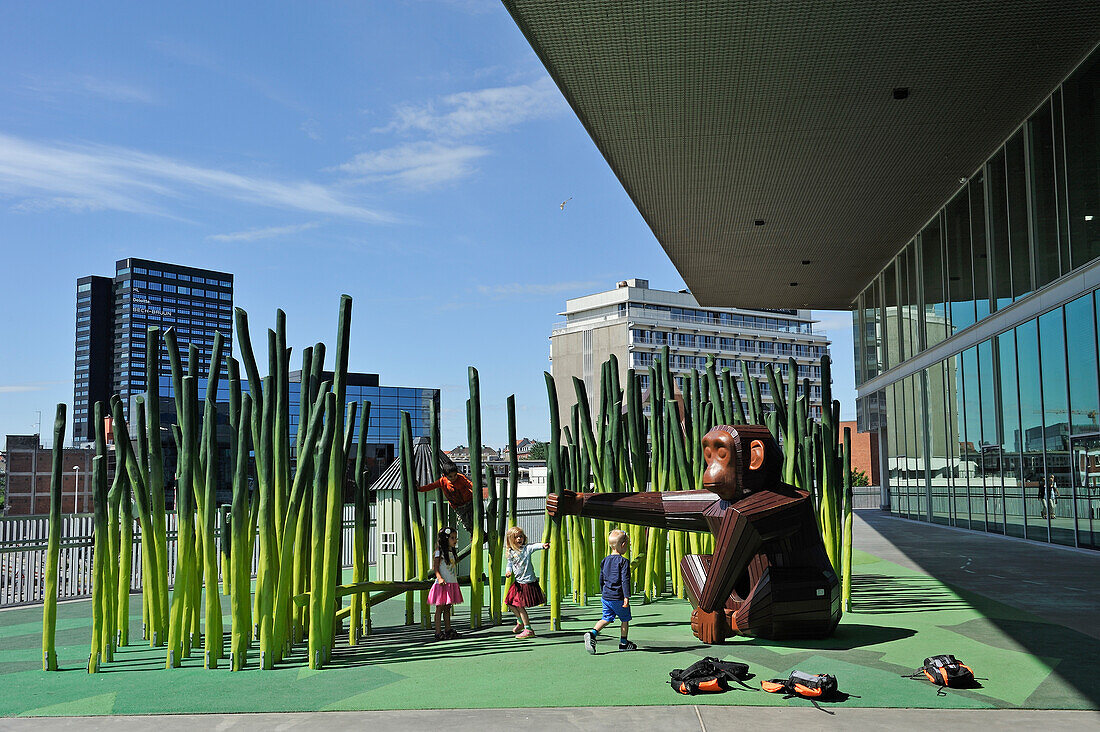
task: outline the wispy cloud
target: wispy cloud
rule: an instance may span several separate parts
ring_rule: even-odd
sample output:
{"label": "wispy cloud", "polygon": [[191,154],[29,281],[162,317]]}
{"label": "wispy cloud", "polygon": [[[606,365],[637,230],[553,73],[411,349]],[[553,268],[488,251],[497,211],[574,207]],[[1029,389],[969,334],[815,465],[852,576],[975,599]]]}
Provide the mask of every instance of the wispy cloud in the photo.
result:
{"label": "wispy cloud", "polygon": [[301,224],[260,228],[236,232],[210,235],[206,239],[222,242],[248,242],[296,234],[319,227],[320,222],[309,222]]}
{"label": "wispy cloud", "polygon": [[150,104],[156,101],[155,96],[149,91],[141,87],[127,83],[86,74],[70,74],[56,77],[37,75],[27,75],[22,89],[42,99],[55,101],[62,96],[79,96],[95,98],[118,103],[131,103]]}
{"label": "wispy cloud", "polygon": [[45,382],[37,382],[26,384],[4,385],[0,385],[0,394],[5,393],[24,393],[45,390],[47,387],[63,383],[70,383],[61,381],[47,381]]}
{"label": "wispy cloud", "polygon": [[548,76],[533,83],[454,93],[429,103],[400,105],[395,110],[395,119],[389,124],[374,131],[379,132],[393,132],[422,131],[434,137],[453,139],[503,131],[527,120],[547,117],[565,111],[565,106],[560,94]]}
{"label": "wispy cloud", "polygon": [[54,207],[76,210],[107,210],[170,216],[168,204],[189,199],[201,194],[277,209],[301,211],[377,223],[392,222],[396,219],[388,213],[359,205],[334,187],[306,180],[278,180],[200,166],[127,148],[88,144],[74,145],[36,142],[0,133],[0,194],[19,199],[13,205],[23,211]]}
{"label": "wispy cloud", "polygon": [[511,297],[537,297],[553,295],[571,291],[587,291],[602,284],[597,281],[574,281],[570,282],[544,283],[513,283],[493,285],[482,285],[477,287],[477,292],[482,295],[498,298]]}
{"label": "wispy cloud", "polygon": [[388,180],[407,188],[422,189],[434,187],[469,175],[474,169],[474,161],[488,154],[488,150],[480,146],[424,141],[404,144],[381,150],[357,155],[350,161],[339,166],[338,170],[365,182]]}

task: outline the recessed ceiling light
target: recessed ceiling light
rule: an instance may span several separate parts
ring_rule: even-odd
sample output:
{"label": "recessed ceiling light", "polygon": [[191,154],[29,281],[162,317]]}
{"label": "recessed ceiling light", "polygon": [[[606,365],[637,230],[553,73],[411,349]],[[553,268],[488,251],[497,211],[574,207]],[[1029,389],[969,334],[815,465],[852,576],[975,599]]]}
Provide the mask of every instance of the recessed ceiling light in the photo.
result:
{"label": "recessed ceiling light", "polygon": [[791,287],[795,287],[798,286],[798,282],[791,282],[789,283]]}
{"label": "recessed ceiling light", "polygon": [[802,260],[801,263],[803,265],[809,265],[811,262],[811,260]]}
{"label": "recessed ceiling light", "polygon": [[896,100],[903,100],[909,97],[909,87],[895,87],[892,92],[893,98]]}
{"label": "recessed ceiling light", "polygon": [[757,219],[755,220],[754,221],[754,225],[757,226],[762,226],[766,223],[764,219]]}
{"label": "recessed ceiling light", "polygon": [[1089,214],[1091,215],[1086,215],[1085,214],[1084,219],[1086,222],[1094,220],[1093,219],[1093,215]]}

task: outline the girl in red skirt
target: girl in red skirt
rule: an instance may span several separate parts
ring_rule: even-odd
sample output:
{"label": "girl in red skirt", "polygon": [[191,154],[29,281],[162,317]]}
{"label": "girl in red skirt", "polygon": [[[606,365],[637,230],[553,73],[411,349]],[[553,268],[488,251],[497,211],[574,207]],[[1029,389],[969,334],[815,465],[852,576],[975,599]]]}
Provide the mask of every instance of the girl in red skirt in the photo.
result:
{"label": "girl in red skirt", "polygon": [[[459,634],[451,628],[451,617],[453,605],[462,602],[463,598],[458,581],[458,555],[457,551],[458,533],[453,527],[446,527],[439,531],[433,561],[433,571],[437,580],[428,593],[428,602],[435,607],[434,627],[436,640],[458,638]],[[445,625],[441,629],[441,619]]]}
{"label": "girl in red skirt", "polygon": [[514,581],[506,596],[505,601],[510,610],[516,614],[518,621],[513,630],[517,639],[526,639],[534,636],[526,608],[545,604],[545,597],[534,572],[531,557],[533,552],[549,548],[549,543],[528,544],[526,535],[521,527],[513,526],[506,532],[506,557],[507,565],[506,576],[512,575]]}

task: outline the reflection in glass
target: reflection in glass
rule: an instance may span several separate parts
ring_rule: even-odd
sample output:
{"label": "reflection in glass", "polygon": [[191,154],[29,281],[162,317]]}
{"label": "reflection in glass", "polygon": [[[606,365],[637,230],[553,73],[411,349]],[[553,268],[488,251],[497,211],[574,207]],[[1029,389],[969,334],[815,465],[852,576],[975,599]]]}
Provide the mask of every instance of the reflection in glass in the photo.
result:
{"label": "reflection in glass", "polygon": [[1033,320],[1016,327],[1022,446],[1022,461],[1024,508],[1027,538],[1044,541],[1048,539],[1045,519],[1041,518],[1038,503],[1039,488],[1044,485],[1045,475],[1043,460],[1043,412],[1041,388],[1042,375],[1040,371],[1038,331],[1037,321]]}
{"label": "reflection in glass", "polygon": [[995,364],[999,386],[1000,434],[1000,458],[1002,466],[1001,472],[1004,500],[1003,510],[1006,535],[1024,537],[1022,476],[1020,448],[1019,396],[1017,382],[1015,336],[1014,331],[1009,331],[996,337]]}
{"label": "reflection in glass", "polygon": [[944,368],[942,362],[929,367],[924,371],[925,397],[927,408],[928,444],[929,448],[928,467],[928,482],[930,499],[931,518],[933,522],[948,525],[952,523],[953,510],[951,505],[948,448],[950,438],[948,427],[950,423],[946,406],[947,393],[944,382]]}
{"label": "reflection in glass", "polygon": [[945,214],[948,309],[951,332],[956,333],[975,323],[974,294],[973,290],[969,206],[969,196],[965,188],[947,205]]}
{"label": "reflection in glass", "polygon": [[1028,216],[1028,193],[1026,176],[1025,149],[1022,129],[1016,133],[1005,145],[1005,152],[1009,225],[1009,236],[1012,276],[1012,292],[1015,301],[1032,292]]}
{"label": "reflection in glass", "polygon": [[944,287],[943,260],[940,221],[940,217],[936,216],[922,232],[920,238],[923,280],[925,339],[927,347],[932,347],[943,340],[949,335],[947,326],[946,297]]}
{"label": "reflection in glass", "polygon": [[1012,265],[1009,241],[1009,222],[1006,196],[1005,155],[1003,147],[991,159],[985,167],[987,184],[985,188],[986,210],[989,234],[989,247],[993,305],[996,311],[1012,303]]}
{"label": "reflection in glass", "polygon": [[1032,245],[1035,270],[1035,286],[1041,287],[1057,278],[1059,274],[1055,180],[1051,107],[1049,100],[1027,122],[1029,156],[1031,179]]}
{"label": "reflection in glass", "polygon": [[948,419],[951,424],[952,440],[949,446],[949,459],[948,473],[951,480],[956,525],[965,528],[970,528],[970,519],[967,470],[964,460],[966,433],[965,426],[965,416],[961,408],[963,379],[960,356],[956,355],[945,359],[945,382],[948,388]]}
{"label": "reflection in glass", "polygon": [[986,237],[984,175],[980,172],[969,182],[970,213],[974,293],[976,318],[979,322],[990,314],[989,266]]}
{"label": "reflection in glass", "polygon": [[[1039,317],[1040,354],[1043,375],[1042,388],[1045,417],[1044,438],[1046,457],[1046,477],[1048,494],[1054,492],[1050,490],[1052,477],[1057,490],[1057,497],[1065,499],[1071,484],[1069,442],[1071,416],[1067,387],[1067,374],[1063,310],[1058,308]],[[1068,500],[1062,500],[1060,506],[1056,506],[1052,500],[1046,508],[1051,532],[1050,538],[1052,542],[1074,545],[1072,518],[1065,517],[1073,511]]]}
{"label": "reflection in glass", "polygon": [[899,364],[899,343],[897,285],[897,261],[895,260],[884,270],[883,283],[883,303],[884,311],[882,336],[885,347],[885,356],[883,369],[887,370]]}
{"label": "reflection in glass", "polygon": [[1067,167],[1069,223],[1072,267],[1076,268],[1100,256],[1100,54],[1080,67],[1063,85],[1063,100]]}
{"label": "reflection in glass", "polygon": [[986,515],[984,484],[982,476],[982,452],[981,395],[977,358],[977,347],[972,347],[961,354],[961,369],[963,384],[961,391],[965,430],[962,454],[962,468],[965,472],[971,522],[971,528],[984,530],[986,526]]}
{"label": "reflection in glass", "polygon": [[980,457],[979,471],[983,477],[985,492],[985,508],[987,520],[987,530],[1004,534],[1004,511],[1002,485],[1002,464],[1000,452],[1001,439],[999,434],[1000,422],[997,415],[996,379],[994,377],[994,363],[992,341],[988,340],[979,344],[977,348],[979,376],[979,393],[982,428],[982,442],[979,448]]}

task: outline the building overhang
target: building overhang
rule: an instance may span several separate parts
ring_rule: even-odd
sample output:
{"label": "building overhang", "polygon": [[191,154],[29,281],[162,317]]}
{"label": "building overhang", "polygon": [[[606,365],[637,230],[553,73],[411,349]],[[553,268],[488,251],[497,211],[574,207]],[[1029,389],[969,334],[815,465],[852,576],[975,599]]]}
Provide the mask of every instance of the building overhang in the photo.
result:
{"label": "building overhang", "polygon": [[[861,290],[1100,41],[1100,3],[1069,0],[874,1],[669,3],[640,0],[502,0],[702,306],[848,309]],[[895,99],[895,89],[908,91],[905,99]]]}

